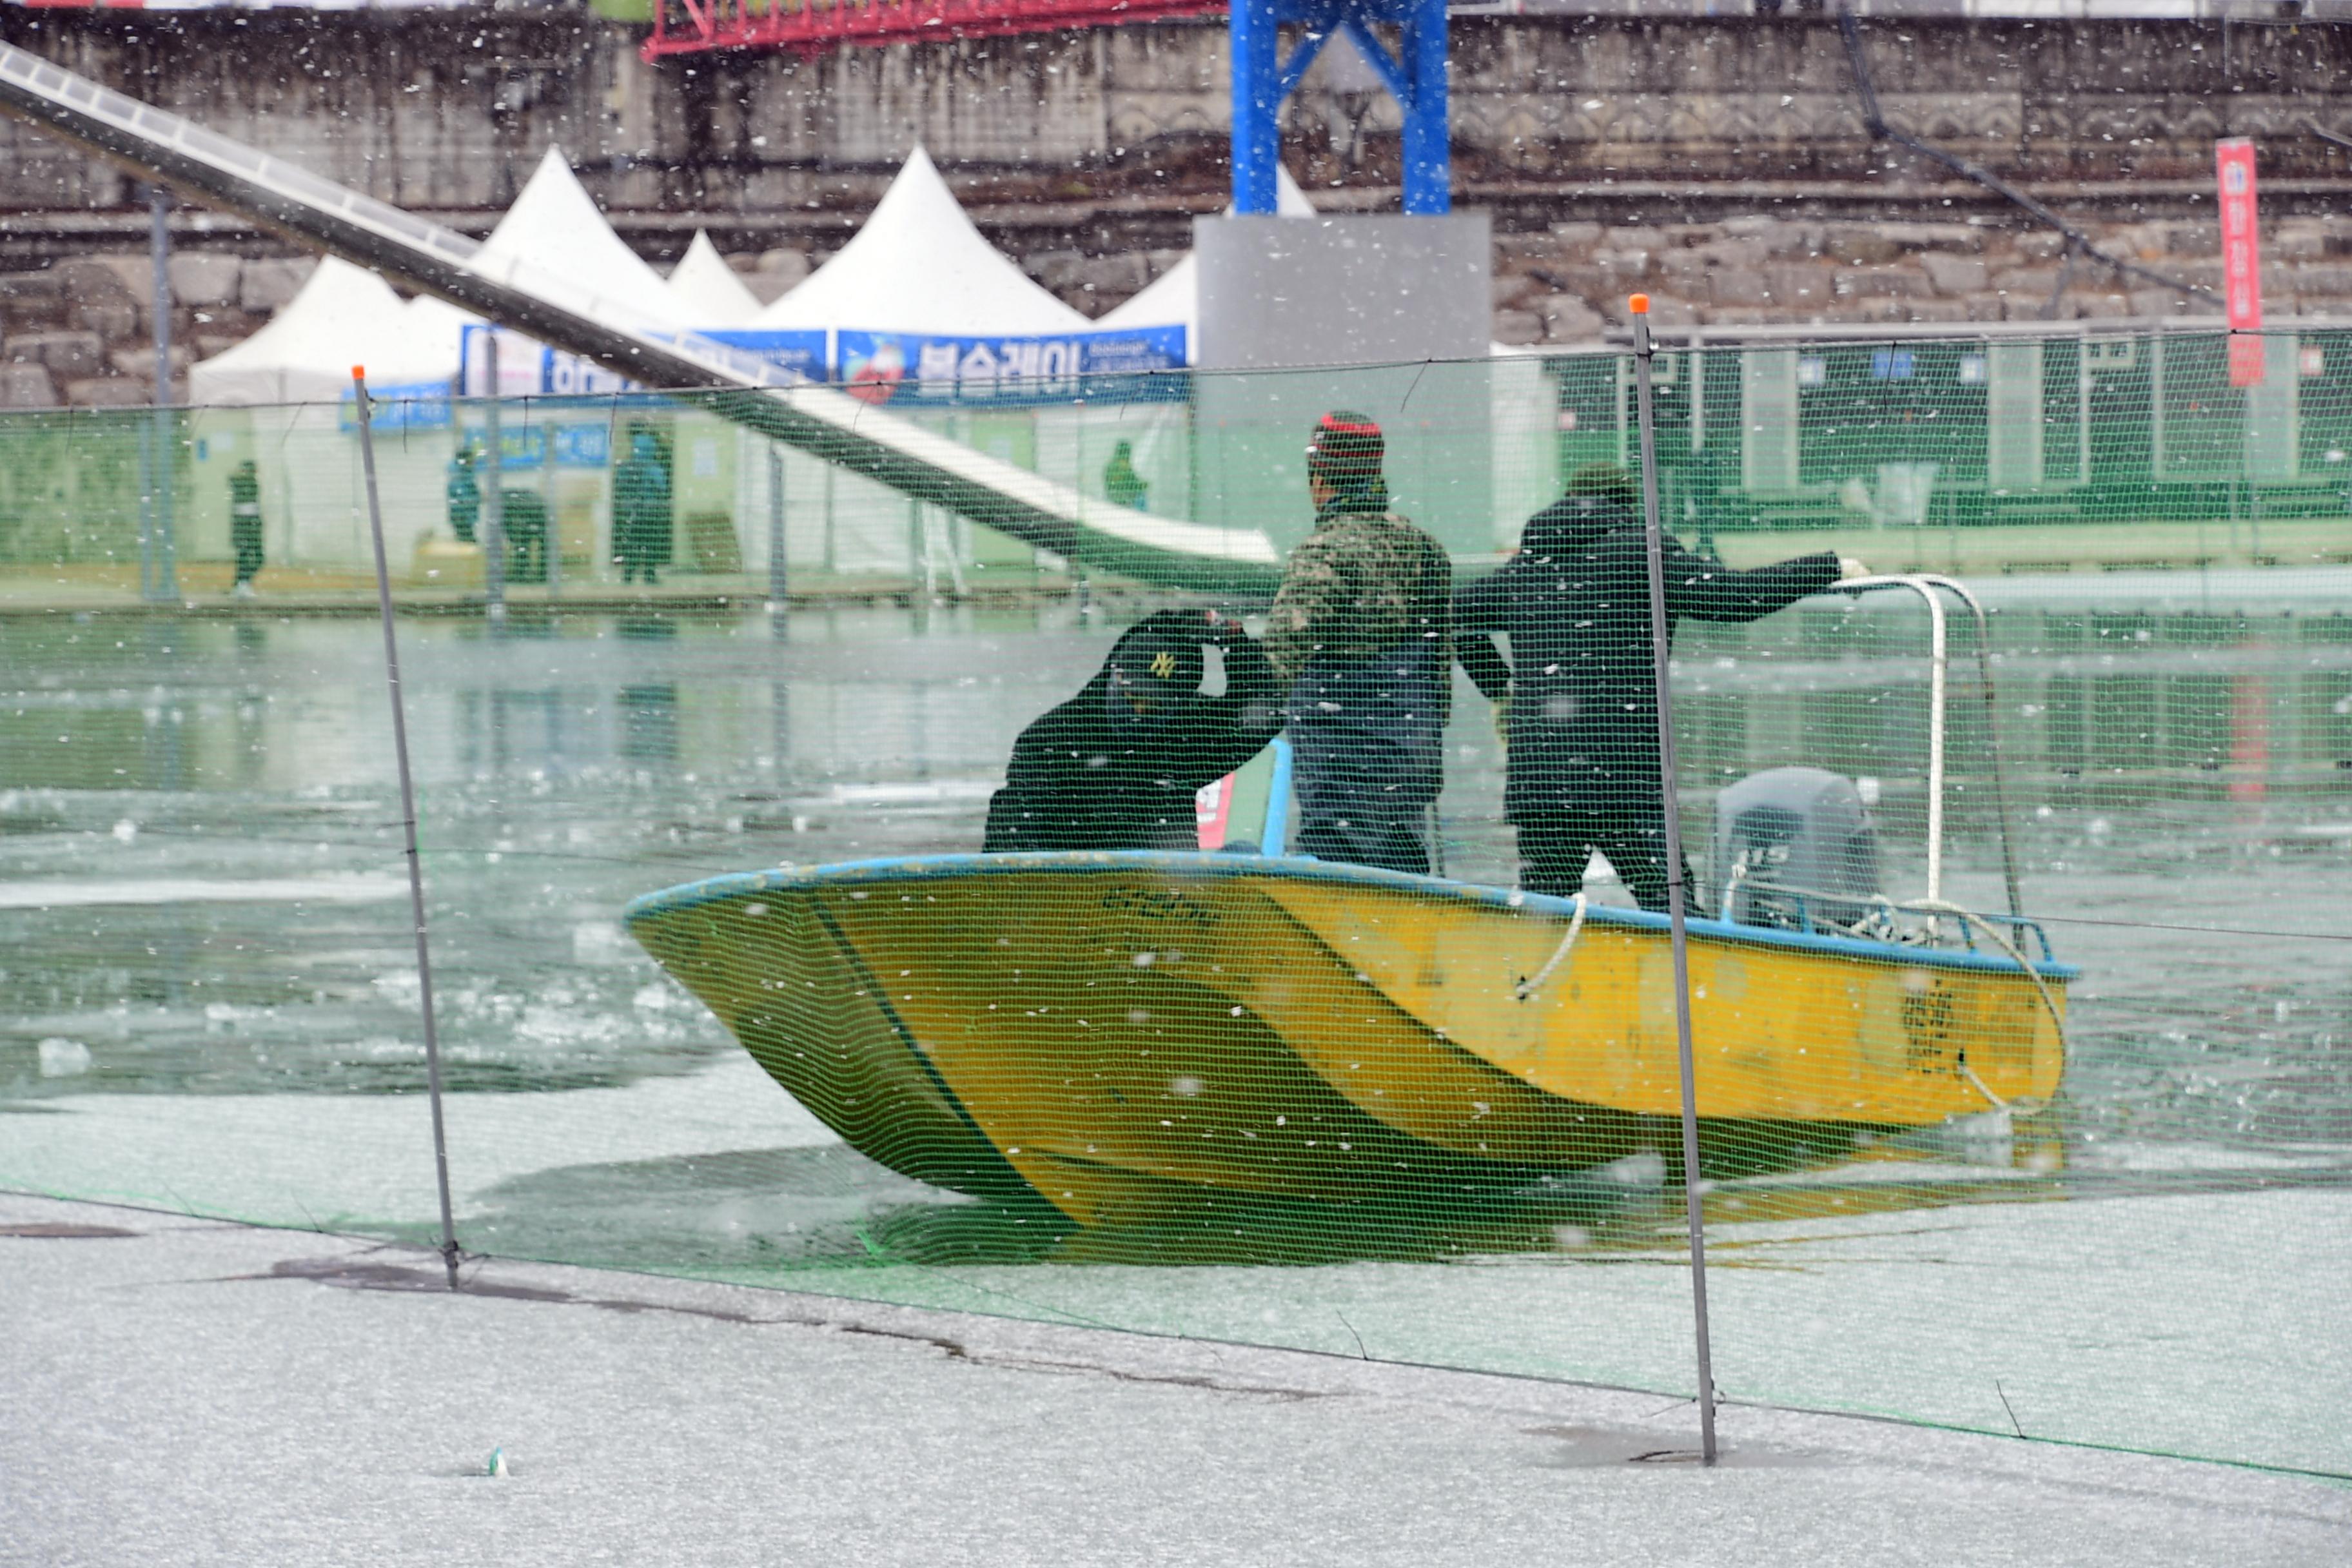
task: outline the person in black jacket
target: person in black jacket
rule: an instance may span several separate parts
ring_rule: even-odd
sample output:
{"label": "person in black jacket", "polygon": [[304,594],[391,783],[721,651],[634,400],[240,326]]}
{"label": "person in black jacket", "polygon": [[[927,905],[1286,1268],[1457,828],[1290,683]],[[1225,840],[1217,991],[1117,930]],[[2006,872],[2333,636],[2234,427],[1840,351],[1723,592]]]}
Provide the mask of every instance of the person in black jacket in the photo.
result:
{"label": "person in black jacket", "polygon": [[[1457,593],[1454,612],[1458,633],[1508,633],[1513,670],[1508,697],[1506,815],[1517,829],[1525,889],[1564,896],[1577,892],[1591,850],[1603,854],[1643,909],[1664,909],[1667,885],[1645,535],[1638,493],[1622,468],[1596,463],[1578,470],[1562,499],[1528,520],[1517,553],[1496,573]],[[1683,618],[1740,623],[1760,618],[1862,569],[1825,552],[1742,573],[1688,552],[1669,534],[1662,542],[1668,628]]]}
{"label": "person in black jacket", "polygon": [[[1120,636],[1103,668],[1077,694],[1031,722],[1014,744],[1004,786],[991,798],[982,852],[1130,848],[1195,849],[1198,846],[1194,796],[1201,788],[1239,767],[1269,743],[1282,727],[1281,693],[1265,654],[1234,620],[1210,611],[1157,612]],[[1206,695],[1204,645],[1219,649],[1225,675],[1222,693]]]}

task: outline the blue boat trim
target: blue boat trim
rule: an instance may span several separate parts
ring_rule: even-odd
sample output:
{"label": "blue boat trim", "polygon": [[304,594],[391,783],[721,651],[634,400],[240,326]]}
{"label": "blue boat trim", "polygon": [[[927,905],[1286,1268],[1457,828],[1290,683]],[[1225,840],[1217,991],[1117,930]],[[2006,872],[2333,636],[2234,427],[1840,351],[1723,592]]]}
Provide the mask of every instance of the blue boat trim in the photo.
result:
{"label": "blue boat trim", "polygon": [[[1115,874],[1146,872],[1190,878],[1274,877],[1345,886],[1369,887],[1564,917],[1573,913],[1573,900],[1306,858],[1160,850],[935,854],[846,862],[818,867],[726,874],[640,896],[626,906],[623,919],[629,923],[747,895],[832,887],[934,881],[964,877],[1041,872]],[[1687,921],[1688,931],[1710,941],[1878,962],[2014,973],[2019,966],[2006,956],[1958,950],[1931,949],[1818,932],[1801,932],[1700,919]],[[1591,905],[1586,923],[1664,932],[1670,922],[1664,913]],[[2064,982],[2081,973],[2074,965],[2046,962],[2032,966],[2042,976]]]}

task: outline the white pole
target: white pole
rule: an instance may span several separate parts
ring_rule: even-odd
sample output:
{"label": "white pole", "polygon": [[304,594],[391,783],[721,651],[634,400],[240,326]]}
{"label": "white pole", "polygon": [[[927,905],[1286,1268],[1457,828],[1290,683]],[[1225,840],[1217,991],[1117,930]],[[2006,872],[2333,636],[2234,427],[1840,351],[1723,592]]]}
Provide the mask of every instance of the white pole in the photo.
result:
{"label": "white pole", "polygon": [[1695,1080],[1695,1060],[1687,961],[1685,870],[1679,818],[1677,764],[1669,687],[1671,625],[1666,609],[1652,402],[1652,346],[1645,295],[1631,299],[1635,338],[1639,432],[1661,771],[1661,798],[1681,1083],[1683,1160],[1692,1271],[1698,1397],[1704,1463],[1712,1466],[1717,1458],[1716,1416],[1706,1291]]}
{"label": "white pole", "polygon": [[372,405],[361,365],[352,370],[383,638],[403,813],[417,962],[442,1235],[441,1248],[451,1290],[457,1289],[460,1250],[455,1237],[442,1101],[442,1081],[430,970],[426,917],[417,835],[417,823],[394,624],[393,609],[372,435]]}

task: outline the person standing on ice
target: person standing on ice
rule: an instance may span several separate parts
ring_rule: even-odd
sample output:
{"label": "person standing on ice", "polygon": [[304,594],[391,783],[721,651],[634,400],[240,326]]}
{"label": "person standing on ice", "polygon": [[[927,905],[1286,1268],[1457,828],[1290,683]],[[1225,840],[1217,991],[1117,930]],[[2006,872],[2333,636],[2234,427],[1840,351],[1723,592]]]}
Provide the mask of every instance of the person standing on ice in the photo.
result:
{"label": "person standing on ice", "polygon": [[[1007,783],[990,803],[982,852],[1139,848],[1197,849],[1197,791],[1242,765],[1269,743],[1281,726],[1280,693],[1264,653],[1234,619],[1198,610],[1157,612],[1121,635],[1101,670],[1074,697],[1034,721],[1019,737],[1007,767]],[[1204,648],[1216,648],[1223,667],[1223,688],[1213,695]]]}
{"label": "person standing on ice", "polygon": [[[1667,882],[1645,529],[1638,490],[1624,469],[1599,462],[1576,470],[1562,499],[1529,518],[1517,552],[1501,569],[1454,595],[1454,615],[1464,635],[1508,634],[1513,671],[1503,704],[1508,738],[1505,815],[1517,829],[1524,889],[1566,897],[1579,891],[1590,854],[1599,849],[1644,910],[1666,908]],[[1682,618],[1740,623],[1758,619],[1864,569],[1825,552],[1741,573],[1688,552],[1670,533],[1663,539],[1664,585],[1669,629]]]}
{"label": "person standing on ice", "polygon": [[236,563],[232,593],[236,597],[252,597],[254,591],[253,581],[265,563],[264,536],[257,462],[247,458],[238,464],[228,478],[232,546]]}
{"label": "person standing on ice", "polygon": [[1383,473],[1384,437],[1367,415],[1340,409],[1318,420],[1306,452],[1308,485],[1316,513],[1315,531],[1291,552],[1263,638],[1267,657],[1288,693],[1286,709],[1300,817],[1292,847],[1320,858],[1424,874],[1431,870],[1431,811],[1443,785],[1443,734],[1450,710],[1452,563],[1436,539],[1391,510]]}
{"label": "person standing on ice", "polygon": [[633,583],[641,571],[648,586],[657,583],[657,569],[670,560],[672,500],[669,478],[662,464],[653,434],[642,428],[632,428],[630,456],[614,468],[613,481],[613,539],[614,557],[622,567],[624,583]]}
{"label": "person standing on ice", "polygon": [[452,460],[450,473],[445,488],[446,512],[453,535],[460,543],[476,543],[481,495],[475,469],[475,451],[469,445],[458,448]]}

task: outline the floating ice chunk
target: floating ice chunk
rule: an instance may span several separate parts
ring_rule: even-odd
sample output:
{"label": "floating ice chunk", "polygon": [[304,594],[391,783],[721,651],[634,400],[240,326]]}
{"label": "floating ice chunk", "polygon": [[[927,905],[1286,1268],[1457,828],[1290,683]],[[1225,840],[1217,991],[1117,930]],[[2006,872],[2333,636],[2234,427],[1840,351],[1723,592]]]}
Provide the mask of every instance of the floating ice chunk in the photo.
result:
{"label": "floating ice chunk", "polygon": [[668,1011],[678,1005],[678,999],[673,991],[660,984],[646,984],[635,992],[633,997],[633,1005],[638,1011],[657,1013]]}
{"label": "floating ice chunk", "polygon": [[1598,1167],[1592,1173],[1600,1179],[1628,1186],[1646,1187],[1663,1184],[1665,1173],[1664,1159],[1655,1150],[1644,1150]]}
{"label": "floating ice chunk", "polygon": [[128,845],[135,840],[139,832],[139,826],[132,820],[126,818],[118,821],[111,828],[111,836],[118,842]]}
{"label": "floating ice chunk", "polygon": [[583,964],[603,966],[626,963],[636,950],[618,923],[607,921],[593,920],[577,922],[572,930],[572,950],[574,962]]}
{"label": "floating ice chunk", "polygon": [[40,1075],[45,1078],[59,1078],[84,1075],[91,1068],[92,1058],[89,1047],[81,1042],[62,1036],[41,1038],[37,1045]]}

